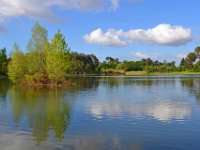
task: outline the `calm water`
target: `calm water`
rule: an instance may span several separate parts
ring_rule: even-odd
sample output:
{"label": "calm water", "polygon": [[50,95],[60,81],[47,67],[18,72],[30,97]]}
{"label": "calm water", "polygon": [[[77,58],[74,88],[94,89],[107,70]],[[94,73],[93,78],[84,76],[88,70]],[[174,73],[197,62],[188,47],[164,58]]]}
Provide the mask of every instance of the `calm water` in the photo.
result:
{"label": "calm water", "polygon": [[7,81],[0,79],[0,150],[44,150],[42,149],[54,150],[122,150],[165,149],[200,149],[200,76],[161,76],[159,77],[93,77],[72,79],[77,85],[60,90],[53,90],[17,88],[9,85]]}

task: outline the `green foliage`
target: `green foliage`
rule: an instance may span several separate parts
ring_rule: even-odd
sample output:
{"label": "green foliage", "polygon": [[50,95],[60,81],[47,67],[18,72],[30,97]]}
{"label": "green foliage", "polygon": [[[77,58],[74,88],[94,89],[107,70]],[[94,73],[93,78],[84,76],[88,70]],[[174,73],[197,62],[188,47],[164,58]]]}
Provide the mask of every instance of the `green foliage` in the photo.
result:
{"label": "green foliage", "polygon": [[162,65],[160,66],[147,66],[145,67],[145,71],[148,73],[152,73],[156,72],[163,73],[168,73],[177,71],[177,68],[173,66],[170,66]]}
{"label": "green foliage", "polygon": [[144,67],[143,64],[143,62],[141,61],[135,61],[137,62],[131,61],[125,61],[124,64],[125,64],[129,67],[127,67],[127,71],[142,71]]}
{"label": "green foliage", "polygon": [[2,48],[4,49],[0,49],[0,74],[6,74],[7,72],[7,59],[6,52],[6,48]]}
{"label": "green foliage", "polygon": [[187,57],[182,59],[180,65],[180,66],[186,68],[184,69],[188,71],[199,72],[200,70],[200,47],[196,47],[194,50],[194,52],[192,52],[188,53]]}
{"label": "green foliage", "polygon": [[194,49],[196,50],[194,50],[199,60],[200,58],[200,46],[199,46]]}
{"label": "green foliage", "polygon": [[149,58],[145,59],[142,59],[141,62],[142,62],[144,66],[149,66],[153,65],[153,60],[152,60]]}
{"label": "green foliage", "polygon": [[64,37],[59,30],[54,36],[54,38],[49,42],[48,43],[47,35],[47,31],[37,23],[33,27],[32,31],[32,35],[27,46],[28,50],[25,54],[19,50],[19,46],[16,44],[14,46],[14,51],[11,58],[8,69],[9,69],[8,74],[11,81],[16,82],[28,82],[26,83],[30,85],[33,84],[46,84],[50,82],[56,83],[65,79],[65,76],[67,71],[69,67],[69,49]]}
{"label": "green foliage", "polygon": [[25,54],[19,50],[19,47],[16,43],[14,46],[14,51],[11,58],[8,69],[8,74],[11,81],[15,82],[24,81],[29,83],[27,84],[34,84],[45,83],[45,84],[49,82],[48,80],[50,80],[57,83],[57,81],[64,80],[65,78],[66,71],[68,70],[69,64],[69,49],[64,37],[59,30],[49,44],[47,37],[47,31],[37,23],[33,27],[32,31],[32,35],[27,46],[28,50]]}
{"label": "green foliage", "polygon": [[182,58],[180,64],[180,66],[186,66],[186,62],[185,58]]}
{"label": "green foliage", "polygon": [[8,94],[8,95],[12,109],[12,114],[15,122],[18,123],[22,120],[24,113],[26,116],[28,125],[34,130],[31,131],[34,138],[34,140],[38,145],[44,142],[48,139],[48,133],[50,132],[54,134],[55,139],[56,139],[60,141],[64,138],[65,132],[66,131],[70,120],[71,110],[72,109],[70,104],[66,101],[65,100],[63,91],[59,90],[49,90],[48,93],[45,89],[25,88],[15,88],[14,86],[9,89]]}
{"label": "green foliage", "polygon": [[19,50],[19,46],[16,44],[15,43],[13,48],[14,50],[11,56],[11,61],[9,62],[8,69],[8,74],[11,81],[15,83],[16,82],[17,82],[21,81],[24,77],[24,76],[26,73],[26,59],[24,54]]}
{"label": "green foliage", "polygon": [[80,54],[75,52],[71,52],[73,53],[70,53],[70,66],[68,72],[70,74],[82,74],[86,73],[84,74],[97,73],[98,71],[98,67],[97,69],[99,62],[99,61],[97,57],[95,55],[91,54],[88,55],[84,54]]}
{"label": "green foliage", "polygon": [[32,35],[28,43],[27,48],[28,51],[26,55],[27,59],[28,74],[32,74],[33,75],[38,72],[44,73],[45,71],[45,51],[46,47],[48,44],[47,32],[46,29],[39,25],[39,23],[35,23],[34,27],[32,29]]}
{"label": "green foliage", "polygon": [[147,73],[160,72],[171,72],[176,71],[175,61],[169,62],[166,61],[162,62],[157,61],[159,60],[154,61],[149,58],[145,59],[143,59],[140,61],[130,61],[124,60],[126,61],[121,62],[117,59],[115,59],[111,57],[106,57],[106,61],[105,61],[102,63],[100,63],[99,67],[101,71],[101,73],[106,74],[124,74],[126,70],[127,71],[146,71]]}
{"label": "green foliage", "polygon": [[107,57],[104,59],[108,62],[106,63],[119,64],[120,63],[118,58]]}
{"label": "green foliage", "polygon": [[58,33],[54,35],[54,39],[51,42],[48,48],[47,47],[46,56],[46,71],[48,76],[50,80],[56,81],[56,82],[60,80],[64,80],[66,72],[69,66],[68,60],[69,58],[69,50],[67,44],[66,44],[64,36],[58,30]]}
{"label": "green foliage", "polygon": [[34,26],[31,31],[32,31],[32,35],[28,43],[27,48],[30,51],[43,51],[45,48],[46,44],[48,40],[47,36],[47,32],[46,29],[41,26],[40,25],[37,21]]}
{"label": "green foliage", "polygon": [[127,71],[129,68],[128,64],[122,63],[121,63],[117,65],[116,69],[118,70],[122,70]]}
{"label": "green foliage", "polygon": [[41,52],[34,50],[35,51],[30,51],[26,53],[27,62],[27,66],[28,74],[34,75],[35,73],[40,72],[44,72],[44,68],[45,70],[44,65],[45,65],[44,60],[44,56],[42,59],[41,54]]}
{"label": "green foliage", "polygon": [[187,55],[186,60],[186,66],[191,69],[193,67],[194,63],[197,59],[197,55],[193,52],[191,52]]}

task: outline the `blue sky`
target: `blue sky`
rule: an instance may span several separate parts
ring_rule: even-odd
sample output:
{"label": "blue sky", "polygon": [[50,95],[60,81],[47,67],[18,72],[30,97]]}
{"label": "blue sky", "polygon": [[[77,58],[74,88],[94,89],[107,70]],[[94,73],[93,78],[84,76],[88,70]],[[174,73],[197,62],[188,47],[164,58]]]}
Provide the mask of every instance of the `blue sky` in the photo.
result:
{"label": "blue sky", "polygon": [[39,0],[0,0],[0,47],[6,47],[9,55],[11,53],[13,43],[16,41],[25,52],[27,42],[31,34],[30,30],[36,20],[48,30],[49,38],[52,38],[59,28],[65,36],[71,50],[84,53],[92,53],[98,56],[102,60],[107,56],[117,57],[121,59],[136,60],[143,58],[150,57],[154,59],[165,60],[174,60],[178,61],[190,51],[192,51],[195,47],[200,45],[200,22],[199,18],[200,10],[199,8],[200,4],[200,0],[168,0],[164,1],[158,0],[43,0],[42,2]]}

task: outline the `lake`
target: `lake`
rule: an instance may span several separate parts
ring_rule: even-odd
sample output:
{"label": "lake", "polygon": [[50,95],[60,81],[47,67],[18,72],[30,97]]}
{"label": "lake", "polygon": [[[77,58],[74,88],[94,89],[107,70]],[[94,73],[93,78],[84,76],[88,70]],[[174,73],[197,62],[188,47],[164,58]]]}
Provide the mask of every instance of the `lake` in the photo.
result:
{"label": "lake", "polygon": [[200,75],[177,75],[175,76],[113,77],[83,77],[71,79],[76,85],[62,89],[53,90],[43,89],[21,88],[12,86],[4,79],[0,79],[0,150],[7,150],[80,150],[151,150],[160,149],[164,150],[191,149],[200,149]]}

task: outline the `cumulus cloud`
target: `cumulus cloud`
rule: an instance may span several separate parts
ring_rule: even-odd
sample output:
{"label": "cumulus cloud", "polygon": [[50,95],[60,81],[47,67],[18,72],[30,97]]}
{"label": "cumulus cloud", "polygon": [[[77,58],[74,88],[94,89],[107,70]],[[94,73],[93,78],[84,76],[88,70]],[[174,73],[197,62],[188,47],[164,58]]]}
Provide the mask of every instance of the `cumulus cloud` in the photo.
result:
{"label": "cumulus cloud", "polygon": [[169,24],[160,24],[154,28],[145,30],[143,29],[131,30],[127,32],[125,32],[124,36],[128,39],[133,40],[131,41],[136,41],[149,44],[166,45],[172,45],[170,46],[177,45],[181,45],[191,40],[192,38],[191,30],[187,28],[183,28],[182,26],[172,26]]}
{"label": "cumulus cloud", "polygon": [[126,46],[127,44],[126,42],[121,40],[120,37],[122,33],[123,35],[123,31],[121,30],[116,30],[112,29],[107,31],[107,32],[104,33],[101,28],[98,29],[92,32],[88,35],[85,35],[84,37],[85,41],[87,41],[89,43],[94,44],[98,44],[108,46],[116,46],[114,47]]}
{"label": "cumulus cloud", "polygon": [[[127,31],[112,29],[107,30],[109,31],[103,32],[100,28],[88,34],[83,37],[86,42],[93,44],[97,44],[111,46],[119,47],[120,46],[125,46],[131,43],[137,42],[145,44],[155,45],[176,46],[182,45],[187,43],[191,41],[192,39],[192,33],[191,29],[182,27],[183,26],[173,26],[169,24],[160,24],[153,28],[147,29],[148,30],[142,29],[134,29]],[[105,40],[100,40],[100,39],[104,39]],[[115,42],[112,41],[114,40]]]}
{"label": "cumulus cloud", "polygon": [[59,0],[57,2],[54,0],[42,0],[44,1],[36,0],[14,0],[16,1],[10,0],[0,0],[0,17],[3,18],[11,17],[26,16],[32,18],[40,18],[51,19],[55,17],[53,13],[51,8],[53,5],[57,5],[61,4],[61,2],[63,1]]}
{"label": "cumulus cloud", "polygon": [[89,34],[88,34],[83,37],[85,41],[91,44],[97,44],[106,46],[110,46],[117,47],[126,46],[127,44],[126,42],[121,40],[121,35],[123,34],[123,30],[119,30],[111,29],[106,32],[102,32],[104,31],[100,28],[98,29],[97,29],[93,31]]}
{"label": "cumulus cloud", "polygon": [[56,16],[53,10],[54,7],[58,7],[64,9],[71,9],[81,11],[96,11],[103,10],[108,9],[106,10],[113,9],[117,9],[119,6],[119,0],[69,0],[21,0],[0,0],[0,20],[4,19],[8,17],[15,17],[24,16],[29,18],[38,19],[42,19],[51,20],[56,18]]}

